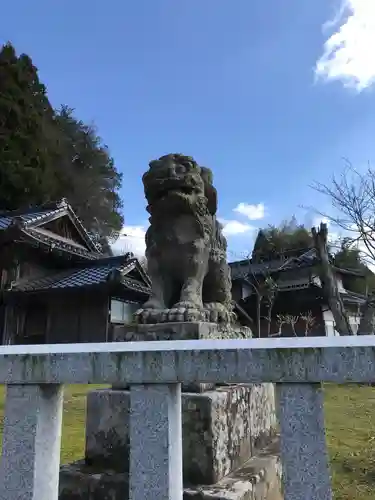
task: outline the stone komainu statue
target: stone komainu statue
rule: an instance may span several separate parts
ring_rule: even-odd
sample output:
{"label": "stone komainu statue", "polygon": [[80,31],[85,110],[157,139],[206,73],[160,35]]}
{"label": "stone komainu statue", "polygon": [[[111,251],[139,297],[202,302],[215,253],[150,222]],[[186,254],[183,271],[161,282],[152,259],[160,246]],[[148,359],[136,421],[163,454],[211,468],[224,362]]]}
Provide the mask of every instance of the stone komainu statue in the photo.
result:
{"label": "stone komainu statue", "polygon": [[179,154],[169,154],[149,163],[149,169],[143,176],[145,195],[148,203],[147,210],[150,214],[150,226],[146,234],[146,252],[148,271],[152,281],[152,293],[150,298],[136,314],[134,319],[141,323],[153,323],[177,321],[208,321],[222,323],[230,323],[234,317],[232,306],[230,270],[226,260],[226,251],[227,245],[220,223],[216,220],[217,202],[217,192],[212,183],[212,172],[207,168],[201,167],[190,157]]}

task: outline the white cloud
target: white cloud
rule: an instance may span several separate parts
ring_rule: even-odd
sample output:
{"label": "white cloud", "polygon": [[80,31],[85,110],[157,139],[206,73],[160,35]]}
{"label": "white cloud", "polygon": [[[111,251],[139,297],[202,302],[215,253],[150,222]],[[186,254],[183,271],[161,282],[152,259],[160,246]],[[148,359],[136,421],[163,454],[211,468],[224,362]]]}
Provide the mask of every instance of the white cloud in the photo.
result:
{"label": "white cloud", "polygon": [[112,249],[115,254],[122,254],[128,252],[132,252],[138,257],[144,256],[146,247],[145,241],[145,237],[146,229],[142,226],[137,226],[127,225],[123,227],[117,241],[112,245]]}
{"label": "white cloud", "polygon": [[375,83],[375,58],[372,52],[375,42],[375,0],[341,0],[341,4],[333,19],[324,24],[323,29],[332,33],[324,43],[323,53],[316,63],[315,70],[316,76],[326,81],[332,81],[337,80],[343,82],[344,86],[354,88],[358,93]]}
{"label": "white cloud", "polygon": [[223,226],[223,234],[226,236],[232,236],[246,233],[253,230],[255,228],[254,227],[248,224],[240,222],[236,220],[228,220],[220,219],[220,221]]}
{"label": "white cloud", "polygon": [[241,202],[232,210],[245,216],[250,220],[256,220],[263,219],[265,216],[265,207],[263,203],[255,204],[250,204],[242,202]]}
{"label": "white cloud", "polygon": [[[112,245],[112,249],[115,255],[123,254],[127,252],[133,252],[138,257],[144,256],[146,248],[145,239],[146,228],[144,226],[126,225],[122,229],[118,238]],[[234,220],[230,220],[220,219],[220,221],[223,226],[223,233],[227,236],[233,236],[250,232],[255,228],[251,225]]]}

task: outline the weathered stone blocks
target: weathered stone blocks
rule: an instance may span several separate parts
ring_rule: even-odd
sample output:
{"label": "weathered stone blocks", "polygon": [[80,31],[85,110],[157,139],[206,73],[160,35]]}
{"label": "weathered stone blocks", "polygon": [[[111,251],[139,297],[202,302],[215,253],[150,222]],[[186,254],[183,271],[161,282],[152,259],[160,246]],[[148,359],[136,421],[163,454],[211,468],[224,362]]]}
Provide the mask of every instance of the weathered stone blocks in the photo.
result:
{"label": "weathered stone blocks", "polygon": [[209,339],[238,338],[247,338],[251,337],[251,331],[248,327],[229,325],[219,325],[215,323],[201,322],[170,322],[168,323],[121,325],[114,328],[113,340],[117,342],[128,341],[146,341],[169,340],[186,340]]}
{"label": "weathered stone blocks", "polygon": [[[183,462],[185,484],[213,484],[247,461],[254,453],[274,436],[276,423],[274,403],[274,390],[272,384],[224,386],[202,393],[182,393]],[[109,467],[119,472],[127,471],[129,466],[129,391],[123,390],[104,390],[92,391],[88,396],[86,434],[86,463]]]}
{"label": "weathered stone blocks", "polygon": [[128,472],[129,468],[129,423],[130,391],[102,389],[90,392],[87,397],[86,438],[86,450],[85,455],[87,466],[95,465],[95,468],[113,469],[122,472]]}

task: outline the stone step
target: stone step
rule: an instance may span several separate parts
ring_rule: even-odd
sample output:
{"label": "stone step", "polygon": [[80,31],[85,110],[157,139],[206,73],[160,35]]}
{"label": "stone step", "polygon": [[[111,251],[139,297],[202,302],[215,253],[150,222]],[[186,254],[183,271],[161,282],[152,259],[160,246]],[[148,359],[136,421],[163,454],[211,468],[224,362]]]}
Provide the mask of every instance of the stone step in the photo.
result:
{"label": "stone step", "polygon": [[[184,489],[183,500],[282,500],[281,487],[281,466],[278,448],[278,440],[274,440],[270,445],[248,461],[241,467],[219,481],[214,485],[209,485],[188,487]],[[128,473],[118,473],[108,470],[104,471],[87,466],[83,460],[62,467],[60,474],[60,489],[59,500],[128,500]]]}
{"label": "stone step", "polygon": [[62,466],[60,470],[59,495],[59,500],[127,500],[129,496],[128,473],[119,473],[109,470],[103,471],[86,465],[85,461],[81,460],[68,465]]}
{"label": "stone step", "polygon": [[184,489],[184,500],[283,500],[281,481],[281,463],[279,455],[278,444],[277,439],[266,448],[251,458],[241,467],[227,476],[223,478],[214,485],[188,488]]}

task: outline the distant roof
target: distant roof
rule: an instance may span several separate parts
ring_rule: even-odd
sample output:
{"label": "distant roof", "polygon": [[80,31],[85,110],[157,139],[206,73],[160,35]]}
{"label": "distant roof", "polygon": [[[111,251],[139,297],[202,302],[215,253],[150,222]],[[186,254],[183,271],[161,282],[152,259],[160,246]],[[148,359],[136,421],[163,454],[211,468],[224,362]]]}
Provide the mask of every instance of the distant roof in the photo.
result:
{"label": "distant roof", "polygon": [[[83,225],[66,199],[63,199],[59,202],[51,203],[42,207],[34,208],[26,210],[21,210],[4,212],[0,212],[0,233],[15,228],[28,240],[41,243],[60,250],[69,252],[90,259],[100,258],[102,255],[100,247],[93,239]],[[44,234],[40,227],[50,221],[67,215],[85,243],[86,248],[78,244],[72,244],[72,242],[56,235]]]}
{"label": "distant roof", "polygon": [[122,256],[111,257],[94,261],[82,266],[55,274],[31,280],[20,280],[12,285],[11,289],[7,293],[26,292],[34,292],[71,289],[75,288],[96,286],[111,282],[116,282],[126,288],[147,295],[151,292],[149,284],[140,282],[136,279],[126,276],[134,269],[140,270],[140,265],[136,258],[133,258],[132,254],[127,254]]}
{"label": "distant roof", "polygon": [[367,299],[365,295],[357,293],[348,290],[344,293],[340,293],[341,297],[344,302],[344,303],[361,306],[366,303]]}
{"label": "distant roof", "polygon": [[[230,263],[232,279],[236,279],[263,274],[270,274],[300,268],[307,268],[315,266],[320,262],[315,247],[307,250],[299,256],[292,257],[261,262],[254,262],[250,259]],[[364,270],[348,269],[343,269],[332,265],[332,269],[337,273],[361,277],[365,276]]]}
{"label": "distant roof", "polygon": [[344,269],[333,265],[332,268],[332,269],[338,273],[345,275],[348,275],[360,277],[365,277],[366,275],[366,273],[364,269],[356,269],[348,268]]}
{"label": "distant roof", "polygon": [[267,273],[276,273],[276,272],[289,270],[297,268],[304,268],[313,266],[317,264],[319,261],[315,247],[307,250],[298,257],[282,258],[261,262],[252,262],[252,260],[244,260],[230,263],[232,279],[238,279],[253,275],[257,275]]}

